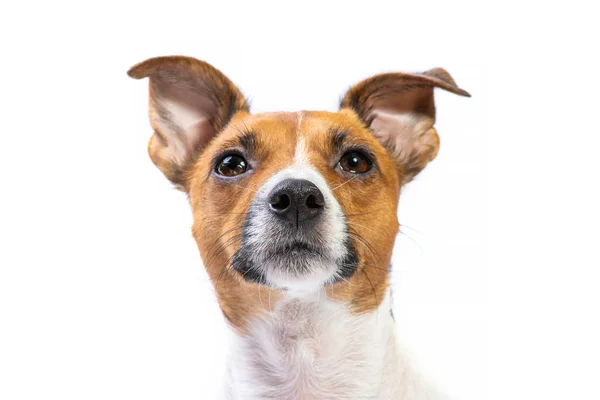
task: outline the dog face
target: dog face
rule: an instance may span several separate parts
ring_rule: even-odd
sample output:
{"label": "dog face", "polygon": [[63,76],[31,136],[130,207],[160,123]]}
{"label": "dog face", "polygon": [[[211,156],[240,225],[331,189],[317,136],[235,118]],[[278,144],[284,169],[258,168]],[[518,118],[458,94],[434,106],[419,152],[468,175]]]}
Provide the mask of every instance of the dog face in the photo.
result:
{"label": "dog face", "polygon": [[311,112],[250,114],[248,105],[240,91],[220,72],[204,62],[184,57],[164,57],[148,60],[131,68],[129,75],[136,78],[150,77],[150,119],[155,132],[148,147],[151,159],[173,183],[188,194],[194,216],[193,233],[208,273],[214,284],[220,305],[226,317],[235,328],[243,329],[247,321],[271,307],[285,293],[311,292],[325,287],[326,295],[360,313],[377,307],[387,287],[391,252],[398,229],[397,206],[401,187],[422,170],[437,155],[439,140],[434,124],[433,87],[440,87],[461,95],[469,95],[457,87],[447,72],[438,68],[422,74],[391,73],[375,76],[352,87],[345,95],[338,112]]}

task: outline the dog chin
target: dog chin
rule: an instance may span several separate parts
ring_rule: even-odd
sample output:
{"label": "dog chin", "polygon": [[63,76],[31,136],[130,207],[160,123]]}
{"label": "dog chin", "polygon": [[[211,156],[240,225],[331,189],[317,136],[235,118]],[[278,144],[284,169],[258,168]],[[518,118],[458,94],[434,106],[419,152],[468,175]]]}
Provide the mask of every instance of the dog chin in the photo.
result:
{"label": "dog chin", "polygon": [[275,287],[292,291],[314,291],[335,280],[336,273],[338,268],[336,262],[320,257],[310,257],[310,259],[301,261],[288,259],[274,260],[268,263],[264,267],[264,274],[266,281]]}
{"label": "dog chin", "polygon": [[351,277],[358,267],[359,261],[358,256],[353,246],[347,243],[344,252],[339,255],[323,249],[297,243],[279,248],[273,248],[258,255],[254,246],[248,245],[242,246],[235,254],[231,267],[239,273],[245,280],[279,289],[304,292],[317,290],[327,285],[332,284]]}

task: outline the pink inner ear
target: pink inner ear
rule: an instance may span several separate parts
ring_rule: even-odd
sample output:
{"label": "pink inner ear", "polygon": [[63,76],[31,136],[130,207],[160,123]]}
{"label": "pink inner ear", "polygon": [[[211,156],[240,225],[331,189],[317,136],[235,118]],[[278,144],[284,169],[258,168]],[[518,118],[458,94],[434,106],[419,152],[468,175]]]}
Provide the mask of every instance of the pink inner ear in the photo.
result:
{"label": "pink inner ear", "polygon": [[417,126],[422,118],[417,115],[410,113],[398,113],[393,111],[381,110],[374,110],[372,113],[373,119],[371,124],[371,128],[374,134],[380,141],[394,145],[398,150],[410,145],[410,141]]}
{"label": "pink inner ear", "polygon": [[435,158],[439,144],[439,140],[436,131],[432,128],[434,123],[434,119],[428,115],[413,113],[395,113],[388,110],[374,110],[372,114],[373,118],[371,124],[371,128],[375,136],[394,153],[395,156],[405,169],[407,182],[430,161]]}
{"label": "pink inner ear", "polygon": [[153,125],[161,134],[170,149],[170,153],[176,163],[185,162],[192,154],[210,141],[216,134],[210,119],[214,117],[214,107],[210,101],[205,98],[182,91],[178,92],[172,89],[158,92],[153,103],[155,111],[151,113]]}
{"label": "pink inner ear", "polygon": [[218,111],[213,99],[209,97],[210,91],[202,80],[184,76],[175,78],[167,73],[164,73],[151,77],[151,117],[153,125],[165,140],[171,157],[176,164],[184,163],[199,149],[210,141],[216,135],[215,128],[211,124]]}
{"label": "pink inner ear", "polygon": [[216,131],[208,119],[203,119],[188,128],[188,137],[192,152],[196,152],[206,146],[212,139],[216,135]]}

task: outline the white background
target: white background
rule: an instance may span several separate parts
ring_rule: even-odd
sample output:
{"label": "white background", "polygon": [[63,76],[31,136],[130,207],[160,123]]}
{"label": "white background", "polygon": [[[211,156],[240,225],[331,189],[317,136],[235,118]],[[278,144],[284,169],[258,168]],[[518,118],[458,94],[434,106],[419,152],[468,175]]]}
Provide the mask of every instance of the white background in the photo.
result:
{"label": "white background", "polygon": [[598,399],[600,361],[598,227],[598,106],[597,13],[573,1],[563,6],[532,2],[491,6],[478,2],[327,2],[104,2],[97,5],[66,1],[5,3],[0,8],[0,175],[0,399],[208,399],[223,370],[227,331],[190,233],[191,215],[184,195],[171,187],[146,156],[146,146],[151,132],[147,117],[147,83],[130,80],[125,73],[130,66],[152,56],[182,54],[207,60],[228,75],[252,101],[253,111],[333,109],[349,84],[382,71],[420,71],[438,66],[446,69],[474,97],[467,99],[436,91],[441,150],[437,159],[406,190],[400,202],[400,221],[407,226],[397,240],[393,276],[397,323],[419,364],[453,399]]}

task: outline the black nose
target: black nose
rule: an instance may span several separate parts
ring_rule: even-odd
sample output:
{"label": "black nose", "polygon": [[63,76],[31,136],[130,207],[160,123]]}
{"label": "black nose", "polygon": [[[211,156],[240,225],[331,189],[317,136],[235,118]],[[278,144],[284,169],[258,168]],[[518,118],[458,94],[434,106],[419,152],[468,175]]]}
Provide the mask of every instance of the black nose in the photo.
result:
{"label": "black nose", "polygon": [[269,195],[268,200],[270,210],[280,218],[292,222],[298,227],[302,222],[314,219],[322,213],[325,203],[323,195],[316,185],[307,180],[301,179],[286,179],[275,186]]}

